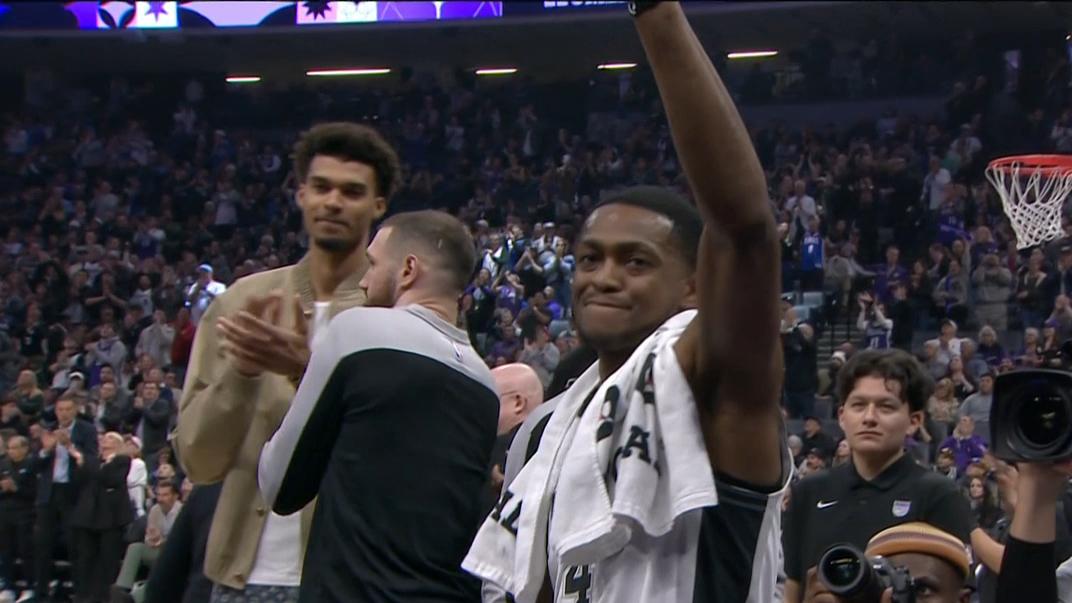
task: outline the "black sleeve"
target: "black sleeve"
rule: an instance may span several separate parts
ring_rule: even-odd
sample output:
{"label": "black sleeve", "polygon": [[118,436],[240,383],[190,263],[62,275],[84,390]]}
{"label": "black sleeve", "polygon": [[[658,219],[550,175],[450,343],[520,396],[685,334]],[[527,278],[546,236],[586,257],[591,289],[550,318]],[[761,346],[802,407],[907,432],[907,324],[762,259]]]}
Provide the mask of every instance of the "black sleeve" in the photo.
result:
{"label": "black sleeve", "polygon": [[1054,542],[1040,544],[1023,542],[1010,535],[1004,551],[1001,573],[997,576],[997,591],[995,603],[1012,603],[1057,601],[1057,582],[1054,570]]}
{"label": "black sleeve", "polygon": [[155,427],[166,427],[171,413],[171,404],[168,399],[161,397],[145,408],[143,418]]}
{"label": "black sleeve", "polygon": [[99,477],[101,484],[108,488],[126,488],[126,481],[130,466],[130,457],[123,455],[118,455],[110,462],[106,463],[100,467],[100,472]]}
{"label": "black sleeve", "polygon": [[12,472],[17,490],[14,494],[14,497],[22,500],[28,503],[33,503],[36,498],[36,487],[38,478],[35,470],[31,466],[31,470],[24,473],[16,472]]}
{"label": "black sleeve", "polygon": [[[99,455],[98,441],[96,431],[91,424],[84,422],[75,423],[79,434],[75,444],[80,452],[87,458],[97,458]],[[72,440],[76,439],[72,435]]]}

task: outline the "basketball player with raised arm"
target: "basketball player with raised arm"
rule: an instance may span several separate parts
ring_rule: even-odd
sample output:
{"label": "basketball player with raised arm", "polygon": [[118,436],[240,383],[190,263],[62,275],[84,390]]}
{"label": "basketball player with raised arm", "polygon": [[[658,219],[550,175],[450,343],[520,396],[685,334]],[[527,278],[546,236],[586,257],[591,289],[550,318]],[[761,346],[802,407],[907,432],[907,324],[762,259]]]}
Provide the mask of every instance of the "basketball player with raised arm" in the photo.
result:
{"label": "basketball player with raised arm", "polygon": [[[540,438],[537,451],[508,486],[478,535],[462,567],[485,580],[485,601],[624,601],[768,603],[774,599],[780,560],[779,506],[792,466],[787,459],[779,403],[783,370],[779,341],[779,246],[764,174],[733,102],[677,2],[649,2],[630,6],[668,116],[676,150],[687,175],[699,212],[671,191],[650,187],[629,189],[607,196],[588,218],[577,240],[574,297],[575,322],[583,340],[598,352],[598,361],[553,402],[554,410],[527,439]],[[511,450],[525,450],[531,442],[515,442]]]}

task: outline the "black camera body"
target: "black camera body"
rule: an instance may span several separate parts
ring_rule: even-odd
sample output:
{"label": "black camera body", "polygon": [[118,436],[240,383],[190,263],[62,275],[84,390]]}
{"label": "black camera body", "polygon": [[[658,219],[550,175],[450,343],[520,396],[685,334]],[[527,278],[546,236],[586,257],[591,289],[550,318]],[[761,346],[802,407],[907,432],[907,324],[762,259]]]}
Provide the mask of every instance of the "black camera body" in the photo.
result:
{"label": "black camera body", "polygon": [[831,547],[823,554],[818,565],[818,577],[822,584],[834,595],[849,603],[879,603],[885,590],[892,588],[892,603],[915,603],[915,592],[913,580],[907,569],[893,566],[888,560],[882,557],[868,557],[857,548],[849,544],[839,544]]}
{"label": "black camera body", "polygon": [[998,459],[1014,462],[1056,461],[1072,458],[1072,373],[1048,369],[1031,369],[997,375],[990,415],[991,451]]}

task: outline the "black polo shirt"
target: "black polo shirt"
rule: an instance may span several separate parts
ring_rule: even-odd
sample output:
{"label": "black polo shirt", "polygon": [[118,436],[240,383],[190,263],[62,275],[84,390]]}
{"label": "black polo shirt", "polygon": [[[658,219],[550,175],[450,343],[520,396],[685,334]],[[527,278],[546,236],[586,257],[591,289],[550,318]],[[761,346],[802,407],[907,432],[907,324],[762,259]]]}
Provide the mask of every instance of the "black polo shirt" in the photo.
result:
{"label": "black polo shirt", "polygon": [[968,501],[953,481],[914,463],[910,455],[906,454],[870,482],[861,478],[851,462],[805,478],[792,487],[788,511],[784,515],[783,543],[787,578],[803,584],[807,570],[817,565],[823,553],[834,544],[849,543],[863,550],[873,535],[887,528],[904,523],[922,521],[947,532],[969,544],[974,522]]}

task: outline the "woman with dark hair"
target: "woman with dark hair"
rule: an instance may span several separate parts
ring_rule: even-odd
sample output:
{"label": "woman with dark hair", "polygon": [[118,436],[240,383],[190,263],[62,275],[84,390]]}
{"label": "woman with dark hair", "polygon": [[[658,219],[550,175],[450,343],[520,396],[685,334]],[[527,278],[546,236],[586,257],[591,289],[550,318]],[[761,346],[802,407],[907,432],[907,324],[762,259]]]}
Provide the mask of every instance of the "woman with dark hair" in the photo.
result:
{"label": "woman with dark hair", "polygon": [[972,512],[979,527],[987,530],[993,527],[1002,516],[1001,510],[998,504],[996,492],[980,477],[972,477],[965,493],[968,498]]}
{"label": "woman with dark hair", "polygon": [[123,453],[124,443],[122,436],[114,431],[100,436],[100,458],[88,458],[73,446],[68,444],[68,451],[75,464],[78,478],[82,485],[78,500],[70,518],[76,552],[74,569],[76,600],[81,603],[105,603],[110,601],[110,587],[117,577],[125,547],[124,538],[125,527],[133,521],[134,515],[127,488],[127,478],[131,462],[130,457]]}

